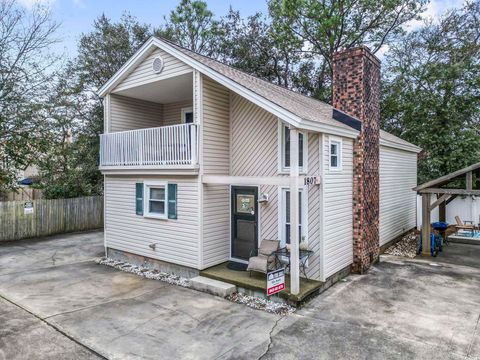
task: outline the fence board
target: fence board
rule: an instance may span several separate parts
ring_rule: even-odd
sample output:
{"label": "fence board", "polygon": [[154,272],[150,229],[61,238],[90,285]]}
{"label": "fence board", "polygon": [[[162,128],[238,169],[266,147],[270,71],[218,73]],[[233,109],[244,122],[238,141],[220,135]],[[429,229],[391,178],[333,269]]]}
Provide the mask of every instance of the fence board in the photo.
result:
{"label": "fence board", "polygon": [[67,199],[59,199],[49,200],[41,199],[32,201],[34,212],[31,214],[24,214],[24,201],[18,201],[0,202],[0,241],[16,240],[28,238],[45,236],[62,233],[98,229],[103,227],[103,196],[94,196],[92,197],[86,197]]}

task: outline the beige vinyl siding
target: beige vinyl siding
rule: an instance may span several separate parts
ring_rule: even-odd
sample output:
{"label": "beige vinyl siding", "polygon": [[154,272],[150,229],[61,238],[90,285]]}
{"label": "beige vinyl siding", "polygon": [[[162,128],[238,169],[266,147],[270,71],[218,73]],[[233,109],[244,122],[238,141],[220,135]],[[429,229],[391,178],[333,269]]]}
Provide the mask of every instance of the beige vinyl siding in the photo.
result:
{"label": "beige vinyl siding", "polygon": [[[319,185],[312,185],[308,187],[308,236],[307,240],[310,248],[314,253],[309,260],[307,273],[310,279],[320,279],[320,266],[321,262],[320,253],[320,206],[321,194]],[[308,135],[308,175],[320,175],[320,160],[319,137],[322,135],[310,133]]]}
{"label": "beige vinyl siding", "polygon": [[163,104],[163,126],[171,125],[182,124],[181,112],[183,108],[192,108],[193,104],[193,100],[182,101],[178,102]]}
{"label": "beige vinyl siding", "polygon": [[230,167],[229,157],[230,149],[230,138],[229,111],[230,107],[229,94],[229,90],[208,78],[203,76],[203,85],[202,89],[203,93],[203,111],[202,136],[203,138],[201,142],[203,147],[202,165],[204,174],[228,175]]}
{"label": "beige vinyl siding", "polygon": [[162,117],[163,109],[161,104],[122,96],[113,94],[110,94],[110,102],[109,121],[110,127],[109,132],[114,132],[153,127],[157,127],[162,125]]}
{"label": "beige vinyl siding", "polygon": [[324,152],[323,156],[324,164],[324,202],[323,206],[324,220],[323,242],[324,256],[324,277],[326,278],[331,275],[351,264],[353,260],[353,200],[352,195],[353,185],[353,143],[351,139],[342,138],[342,171],[330,171],[329,166],[329,142],[330,136],[325,135],[323,144]]}
{"label": "beige vinyl siding", "polygon": [[230,187],[227,185],[205,185],[203,189],[204,196],[203,207],[203,268],[209,267],[227,261],[230,256]]}
{"label": "beige vinyl siding", "polygon": [[[198,236],[199,232],[198,195],[198,184],[196,179],[185,177],[137,177],[105,176],[105,236],[106,246],[112,248],[160,260],[194,268],[198,268],[199,249]],[[170,219],[166,220],[148,218],[136,215],[135,196],[135,186],[136,182],[150,181],[167,181],[177,184],[177,213],[178,219],[174,220]],[[148,245],[156,243],[156,250],[152,250]]]}
{"label": "beige vinyl siding", "polygon": [[236,94],[232,94],[231,101],[231,171],[233,176],[276,176],[278,167],[278,122],[276,117],[251,102]]}
{"label": "beige vinyl siding", "polygon": [[381,146],[380,149],[380,221],[379,225],[380,237],[380,246],[394,239],[406,231],[416,227],[416,194],[412,189],[417,185],[417,157],[416,153],[395,149],[389,147]]}
{"label": "beige vinyl siding", "polygon": [[[167,78],[184,74],[192,70],[188,65],[162,50],[156,49],[131,72],[113,91],[118,91]],[[159,74],[157,74],[153,71],[152,66],[154,59],[158,56],[162,57],[164,61],[164,66],[163,71]]]}

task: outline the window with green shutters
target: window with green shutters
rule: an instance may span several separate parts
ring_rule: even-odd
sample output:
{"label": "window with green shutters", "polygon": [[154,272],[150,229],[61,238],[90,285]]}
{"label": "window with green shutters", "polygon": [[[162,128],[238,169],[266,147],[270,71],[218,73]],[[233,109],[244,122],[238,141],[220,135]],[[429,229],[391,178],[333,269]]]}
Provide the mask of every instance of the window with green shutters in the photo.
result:
{"label": "window with green shutters", "polygon": [[177,219],[177,184],[170,184],[166,182],[153,181],[142,183],[136,183],[136,213],[145,217],[164,219]]}

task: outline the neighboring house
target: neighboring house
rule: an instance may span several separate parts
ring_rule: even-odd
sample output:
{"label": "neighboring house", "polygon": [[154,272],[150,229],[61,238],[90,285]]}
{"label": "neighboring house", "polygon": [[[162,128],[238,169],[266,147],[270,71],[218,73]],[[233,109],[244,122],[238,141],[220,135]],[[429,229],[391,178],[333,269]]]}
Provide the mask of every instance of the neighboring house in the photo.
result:
{"label": "neighboring house", "polygon": [[[139,50],[100,90],[105,106],[105,133],[101,137],[100,169],[105,176],[105,248],[111,257],[135,256],[154,260],[172,271],[192,275],[201,270],[232,259],[241,262],[247,261],[251,250],[256,248],[262,239],[278,239],[283,246],[291,240],[291,223],[299,222],[300,239],[315,253],[308,261],[308,276],[323,281],[338,272],[354,265],[357,271],[364,271],[378,255],[378,248],[416,226],[416,198],[412,189],[416,184],[416,159],[419,148],[379,129],[379,62],[363,47],[336,56],[334,83],[334,102],[337,108],[264,81],[216,61],[157,38],[150,38]],[[299,161],[299,216],[290,218],[290,187],[297,168],[289,166]],[[304,186],[304,178],[312,183]]]}

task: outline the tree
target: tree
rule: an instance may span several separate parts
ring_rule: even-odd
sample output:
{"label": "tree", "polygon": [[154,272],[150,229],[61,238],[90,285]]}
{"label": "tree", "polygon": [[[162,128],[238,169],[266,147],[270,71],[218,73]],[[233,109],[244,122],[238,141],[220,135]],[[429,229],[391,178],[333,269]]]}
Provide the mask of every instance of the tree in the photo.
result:
{"label": "tree", "polygon": [[53,22],[47,9],[36,5],[28,12],[18,6],[14,0],[0,0],[0,165],[0,192],[16,188],[16,171],[27,167],[47,145],[44,135],[44,113],[46,101],[50,88],[50,83],[55,77],[54,67],[57,63],[57,58],[48,53],[48,49],[56,40],[54,36],[58,26]]}
{"label": "tree", "polygon": [[333,54],[340,50],[347,49],[360,45],[370,46],[375,53],[395,37],[402,33],[402,28],[405,23],[417,17],[427,0],[385,0],[381,1],[361,0],[332,0],[328,1],[306,0],[269,0],[269,11],[273,24],[279,23],[283,24],[283,31],[279,34],[291,38],[296,37],[296,41],[301,43],[301,47],[297,49],[310,56],[314,59],[300,68],[299,81],[299,88],[309,95],[317,96],[322,100],[329,102],[330,96],[332,61]]}
{"label": "tree", "polygon": [[442,18],[438,24],[428,23],[422,28],[399,39],[391,48],[387,57],[385,75],[383,80],[382,119],[382,128],[422,147],[424,152],[419,163],[419,183],[436,178],[478,161],[480,152],[480,2],[467,4],[463,9],[450,11]]}
{"label": "tree", "polygon": [[292,87],[296,69],[299,65],[301,60],[298,49],[302,46],[296,39],[278,35],[283,31],[281,23],[272,24],[267,17],[257,13],[245,19],[241,18],[239,12],[231,10],[221,21],[220,26],[222,30],[223,36],[219,43],[221,47],[219,59],[224,62],[236,68],[266,80],[288,88]]}
{"label": "tree", "polygon": [[164,27],[157,30],[156,35],[166,38],[183,47],[207,56],[214,57],[218,54],[218,41],[221,35],[221,31],[218,20],[215,20],[213,13],[209,10],[206,2],[195,0],[181,0],[180,4],[171,12],[169,17],[165,19],[166,23]]}

